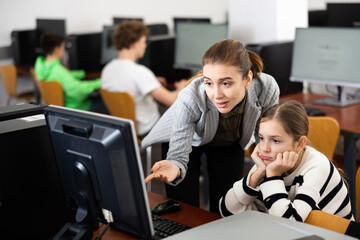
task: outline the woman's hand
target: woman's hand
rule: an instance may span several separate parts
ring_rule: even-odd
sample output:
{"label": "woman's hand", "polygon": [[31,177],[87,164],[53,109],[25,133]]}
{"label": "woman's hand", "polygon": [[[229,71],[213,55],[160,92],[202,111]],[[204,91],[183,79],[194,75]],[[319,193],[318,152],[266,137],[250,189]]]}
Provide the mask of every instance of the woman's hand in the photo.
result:
{"label": "woman's hand", "polygon": [[276,160],[268,165],[266,168],[266,176],[269,177],[276,176],[280,176],[284,174],[286,172],[294,168],[296,164],[299,157],[299,156],[300,155],[295,152],[291,151],[292,152],[287,151],[286,152],[277,154]]}
{"label": "woman's hand", "polygon": [[152,168],[152,170],[151,168],[152,174],[151,174],[145,178],[145,183],[147,183],[152,180],[155,179],[168,183],[173,181],[180,176],[180,170],[178,166],[177,166],[172,162],[168,160],[161,160],[163,161],[156,162]]}
{"label": "woman's hand", "polygon": [[265,176],[266,166],[263,160],[260,158],[258,150],[259,148],[259,143],[254,149],[251,155],[251,157],[255,163],[257,167],[257,169],[252,173],[250,177],[249,184],[251,187],[255,188],[264,177]]}

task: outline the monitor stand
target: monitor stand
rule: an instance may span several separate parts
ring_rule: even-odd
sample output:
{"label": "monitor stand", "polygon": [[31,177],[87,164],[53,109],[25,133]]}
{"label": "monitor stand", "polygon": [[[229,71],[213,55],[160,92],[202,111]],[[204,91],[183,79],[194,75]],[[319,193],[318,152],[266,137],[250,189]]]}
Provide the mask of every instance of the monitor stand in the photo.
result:
{"label": "monitor stand", "polygon": [[358,104],[360,103],[360,99],[347,99],[347,96],[346,91],[344,87],[338,86],[338,97],[336,98],[332,97],[326,98],[317,99],[312,101],[312,103],[316,104],[332,106],[338,107],[342,107],[349,106],[354,104]]}

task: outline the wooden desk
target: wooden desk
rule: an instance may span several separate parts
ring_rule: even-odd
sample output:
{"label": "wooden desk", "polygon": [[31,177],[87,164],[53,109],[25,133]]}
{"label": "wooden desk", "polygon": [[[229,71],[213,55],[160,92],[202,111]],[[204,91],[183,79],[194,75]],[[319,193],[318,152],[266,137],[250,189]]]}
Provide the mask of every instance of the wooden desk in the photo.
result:
{"label": "wooden desk", "polygon": [[280,97],[280,101],[288,100],[292,99],[301,102],[304,106],[311,107],[315,107],[324,111],[326,115],[335,118],[338,122],[341,129],[341,133],[344,137],[344,170],[349,186],[351,202],[354,215],[356,219],[356,193],[355,188],[356,164],[356,142],[360,137],[360,104],[357,104],[345,107],[337,107],[313,104],[312,101],[319,98],[328,97],[327,95],[311,94],[297,93]]}
{"label": "wooden desk", "polygon": [[[181,203],[182,208],[180,211],[164,215],[162,217],[170,219],[186,225],[191,227],[195,227],[204,224],[221,218],[221,216],[217,214],[194,207],[185,203]],[[137,238],[115,230],[110,228],[109,228],[102,238],[103,240],[128,239],[137,239]],[[157,204],[161,202],[170,199],[156,193],[148,192],[148,194],[150,209],[154,207]],[[103,227],[98,230],[94,232],[93,239],[101,234]]]}

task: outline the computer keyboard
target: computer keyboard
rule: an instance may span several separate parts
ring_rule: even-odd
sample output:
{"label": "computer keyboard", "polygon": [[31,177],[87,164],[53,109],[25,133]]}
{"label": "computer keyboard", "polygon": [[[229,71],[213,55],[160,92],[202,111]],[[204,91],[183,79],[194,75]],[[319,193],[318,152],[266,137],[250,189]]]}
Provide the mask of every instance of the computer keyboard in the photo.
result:
{"label": "computer keyboard", "polygon": [[326,114],[323,111],[317,108],[309,107],[305,107],[306,112],[308,116],[323,116]]}
{"label": "computer keyboard", "polygon": [[152,217],[155,233],[155,235],[154,239],[161,239],[175,234],[186,230],[192,228],[190,227],[182,224],[153,214]]}

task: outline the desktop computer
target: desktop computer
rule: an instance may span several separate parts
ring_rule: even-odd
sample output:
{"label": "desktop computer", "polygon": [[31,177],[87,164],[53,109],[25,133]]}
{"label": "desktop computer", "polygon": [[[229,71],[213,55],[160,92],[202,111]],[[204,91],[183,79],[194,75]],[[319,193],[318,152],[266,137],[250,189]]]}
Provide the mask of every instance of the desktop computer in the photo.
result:
{"label": "desktop computer", "polygon": [[68,53],[68,65],[71,70],[75,70],[82,69],[86,71],[100,71],[104,65],[100,63],[101,51],[101,33],[86,33],[84,34],[72,34],[67,36],[65,45]]}
{"label": "desktop computer", "polygon": [[36,29],[32,29],[30,30],[15,30],[11,32],[11,46],[13,58],[15,65],[28,66],[28,67],[33,66],[35,62],[36,56],[35,50],[37,46],[37,33]]}
{"label": "desktop computer", "polygon": [[258,44],[250,44],[246,45],[247,50],[251,50],[259,55],[263,61],[264,67],[263,72],[269,74],[274,77],[278,84],[280,89],[280,96],[289,94],[293,93],[302,92],[303,88],[303,84],[298,82],[290,82],[290,74],[292,62],[293,41],[282,41],[280,42],[273,42]]}

